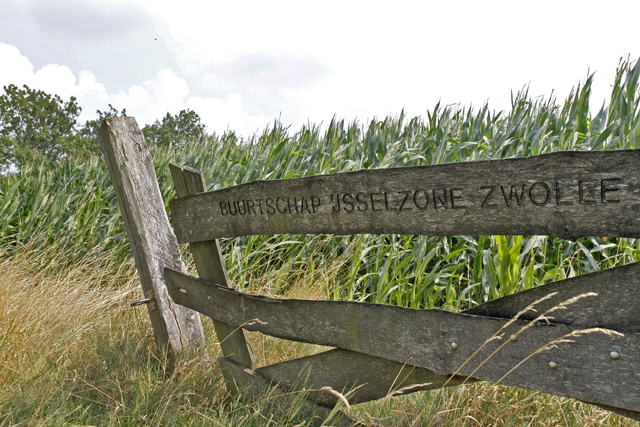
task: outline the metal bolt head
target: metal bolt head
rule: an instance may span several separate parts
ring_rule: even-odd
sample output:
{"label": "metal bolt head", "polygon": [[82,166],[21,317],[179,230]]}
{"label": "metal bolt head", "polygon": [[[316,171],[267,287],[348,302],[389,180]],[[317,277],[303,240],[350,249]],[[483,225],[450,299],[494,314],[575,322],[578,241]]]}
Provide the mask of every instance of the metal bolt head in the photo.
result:
{"label": "metal bolt head", "polygon": [[620,354],[618,352],[614,351],[613,350],[610,354],[610,358],[613,360],[619,360],[620,358]]}
{"label": "metal bolt head", "polygon": [[516,342],[518,341],[518,337],[515,335],[511,335],[510,337],[510,341],[512,342]]}
{"label": "metal bolt head", "polygon": [[451,348],[454,350],[456,350],[458,347],[457,343],[453,342],[455,343],[451,343]]}
{"label": "metal bolt head", "polygon": [[555,370],[557,368],[557,364],[556,363],[552,361],[551,363],[550,361],[548,365],[550,369]]}

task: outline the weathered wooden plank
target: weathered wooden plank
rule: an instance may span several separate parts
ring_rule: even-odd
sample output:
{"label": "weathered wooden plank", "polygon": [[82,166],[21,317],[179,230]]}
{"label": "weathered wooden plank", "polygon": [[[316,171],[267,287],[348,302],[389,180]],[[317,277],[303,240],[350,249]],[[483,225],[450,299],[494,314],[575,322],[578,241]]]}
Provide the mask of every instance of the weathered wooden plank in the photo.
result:
{"label": "weathered wooden plank", "polygon": [[592,152],[559,152],[534,157],[361,171],[284,180],[257,181],[170,202],[176,234],[181,243],[247,235],[296,233],[305,234],[383,234],[392,233],[430,235],[550,235],[574,240],[578,237],[594,235],[628,237],[640,237],[640,186],[640,150]]}
{"label": "weathered wooden plank", "polygon": [[[558,281],[497,299],[462,312],[468,314],[509,319],[515,316],[529,305],[548,294],[555,293],[555,296],[536,305],[536,312],[530,311],[518,317],[524,320],[533,320],[540,314],[569,299],[590,292],[598,293],[598,308],[586,299],[579,300],[564,310],[555,311],[552,315],[554,323],[577,324],[586,327],[602,327],[624,332],[640,333],[640,312],[634,304],[640,299],[640,262],[605,270],[595,274],[589,274],[573,279]],[[604,405],[597,405],[605,409],[633,419],[640,420],[640,412],[631,411]]]}
{"label": "weathered wooden plank", "polygon": [[177,241],[170,225],[158,185],[153,163],[142,134],[134,118],[130,117],[113,117],[105,120],[100,129],[99,136],[102,149],[114,187],[145,297],[155,299],[147,305],[154,332],[155,341],[159,348],[175,353],[183,351],[190,353],[204,347],[204,340],[202,327],[198,313],[183,306],[174,304],[167,293],[163,276],[163,268],[170,267],[179,271],[184,271]]}
{"label": "weathered wooden plank", "polygon": [[530,311],[519,316],[524,320],[533,320],[541,313],[566,300],[590,292],[598,293],[597,299],[589,298],[582,299],[570,305],[567,309],[555,311],[550,315],[555,323],[579,325],[583,327],[596,327],[607,328],[622,332],[640,333],[640,311],[636,305],[640,298],[640,263],[629,264],[548,284],[497,299],[463,311],[463,313],[481,316],[501,318],[511,318],[530,304],[551,293],[557,293],[554,297],[542,302],[536,306],[536,312]]}
{"label": "weathered wooden plank", "polygon": [[[445,385],[450,386],[459,385],[467,378],[459,376],[438,375],[429,370],[351,351],[339,349],[334,349],[319,354],[295,359],[255,369],[257,373],[292,390],[319,390],[324,386],[345,394],[350,404],[355,404],[378,399],[391,395],[402,395],[424,390],[438,389]],[[338,396],[324,391],[314,391],[309,393],[307,398],[323,405],[332,406],[338,402]],[[472,378],[466,382],[475,382]]]}
{"label": "weathered wooden plank", "polygon": [[274,405],[285,404],[295,400],[297,405],[301,405],[311,421],[318,427],[322,426],[324,421],[332,423],[330,425],[346,427],[357,425],[375,427],[382,427],[368,424],[357,420],[340,411],[302,399],[296,399],[289,389],[270,380],[229,358],[219,358],[224,378],[227,383],[235,384],[236,389],[248,399],[267,401]]}
{"label": "weathered wooden plank", "polygon": [[[218,240],[191,243],[190,248],[192,252],[198,273],[202,279],[215,282],[223,286],[228,286],[229,281],[224,263],[222,259]],[[249,368],[254,369],[254,358],[244,330],[218,321],[213,320],[214,327],[224,355]],[[171,162],[170,169],[178,198],[206,191],[206,183],[202,172]]]}
{"label": "weathered wooden plank", "polygon": [[[456,374],[496,382],[508,373],[501,383],[634,411],[640,411],[640,334],[626,333],[624,337],[615,337],[596,332],[573,338],[574,343],[562,342],[555,347],[528,357],[551,342],[578,331],[582,326],[539,322],[534,324],[519,320],[501,330],[508,320],[435,310],[417,310],[385,305],[338,301],[316,301],[282,300],[245,295],[231,289],[213,285],[168,269],[164,271],[169,291],[175,301],[227,323],[281,338],[341,348],[424,368],[441,375]],[[469,363],[465,363],[479,347],[498,332],[506,338],[519,334],[517,342],[509,341],[496,355],[488,359],[490,355],[504,340],[494,340],[487,343]],[[595,306],[600,306],[596,297],[589,297]],[[617,360],[610,357],[613,351],[620,356]],[[550,369],[550,362],[556,363],[556,369]],[[621,293],[621,302],[627,294]],[[524,361],[515,371],[509,372]]]}

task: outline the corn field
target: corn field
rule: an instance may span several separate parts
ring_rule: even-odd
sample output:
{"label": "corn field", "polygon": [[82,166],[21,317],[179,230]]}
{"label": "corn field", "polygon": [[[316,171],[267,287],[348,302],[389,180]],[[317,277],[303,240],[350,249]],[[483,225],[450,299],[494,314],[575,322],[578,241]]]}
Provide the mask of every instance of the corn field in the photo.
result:
{"label": "corn field", "polygon": [[[179,141],[167,148],[151,149],[165,205],[175,194],[168,168],[169,162],[177,162],[203,171],[211,190],[260,179],[279,179],[368,169],[529,156],[564,150],[607,150],[640,148],[640,92],[638,85],[640,62],[621,62],[613,85],[610,103],[593,115],[589,105],[593,74],[574,90],[563,104],[553,99],[532,99],[526,89],[513,96],[510,111],[494,112],[486,105],[477,110],[463,107],[437,105],[423,117],[409,118],[404,115],[363,123],[334,119],[324,125],[306,125],[297,132],[277,122],[250,138],[242,139],[232,132],[191,141]],[[639,260],[640,240],[594,236],[573,242],[547,236],[456,236],[452,237],[389,235],[330,236],[290,235],[282,236],[254,236],[221,241],[231,280],[239,288],[254,287],[278,294],[300,282],[320,285],[327,298],[386,303],[418,308],[440,307],[458,310],[537,285]],[[25,245],[39,248],[43,265],[53,259],[72,264],[90,256],[107,252],[111,255],[111,268],[116,269],[131,256],[117,201],[102,157],[88,159],[65,158],[46,170],[37,164],[25,166],[19,173],[0,176],[0,244],[5,257],[18,256]]]}

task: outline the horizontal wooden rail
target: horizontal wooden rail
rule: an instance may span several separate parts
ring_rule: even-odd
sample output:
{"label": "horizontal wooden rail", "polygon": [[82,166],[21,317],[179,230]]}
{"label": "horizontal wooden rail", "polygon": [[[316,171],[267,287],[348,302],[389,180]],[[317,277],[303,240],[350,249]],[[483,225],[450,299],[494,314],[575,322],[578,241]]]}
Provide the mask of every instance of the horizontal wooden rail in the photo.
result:
{"label": "horizontal wooden rail", "polygon": [[[640,402],[636,397],[640,391],[640,334],[626,331],[620,336],[597,332],[571,337],[578,330],[585,328],[627,325],[626,321],[615,320],[622,314],[630,311],[625,306],[633,306],[637,297],[639,263],[621,269],[620,279],[610,284],[610,272],[606,271],[564,280],[562,296],[575,297],[574,286],[581,292],[588,288],[584,283],[593,283],[592,293],[610,286],[618,289],[617,295],[604,293],[604,300],[594,296],[583,298],[563,310],[553,311],[554,323],[515,321],[505,328],[508,320],[439,310],[418,310],[385,305],[338,301],[280,300],[248,295],[165,268],[165,278],[169,292],[174,301],[228,324],[286,339],[336,347],[431,370],[439,375],[457,374],[495,382],[507,374],[502,383],[632,411],[640,411]],[[563,337],[569,337],[573,342],[563,342],[528,358],[538,350]],[[489,357],[511,335],[517,336],[518,340],[509,341],[495,356]],[[498,332],[504,339],[487,341]],[[556,294],[553,304],[562,302]],[[513,296],[514,300],[517,296],[528,295],[526,291]],[[579,315],[585,309],[589,316]],[[472,358],[473,354],[483,345],[482,349]],[[516,301],[514,306],[523,306]]]}
{"label": "horizontal wooden rail", "polygon": [[640,150],[593,152],[561,152],[526,158],[456,163],[438,165],[369,170],[284,180],[257,181],[224,189],[177,199],[170,202],[175,232],[180,243],[211,240],[217,238],[264,234],[386,234],[391,233],[429,235],[549,235],[573,239],[584,236],[640,237]]}
{"label": "horizontal wooden rail", "polygon": [[[330,387],[334,390],[346,394],[350,403],[355,404],[382,398],[391,394],[401,395],[423,390],[437,389],[446,386],[458,386],[468,378],[460,376],[438,375],[429,370],[351,351],[339,349],[334,349],[318,354],[299,358],[255,369],[257,373],[292,390],[310,389],[319,390],[323,387]],[[339,401],[335,395],[327,392],[310,392],[309,399],[327,406],[333,406]],[[476,382],[472,378],[466,382]]]}

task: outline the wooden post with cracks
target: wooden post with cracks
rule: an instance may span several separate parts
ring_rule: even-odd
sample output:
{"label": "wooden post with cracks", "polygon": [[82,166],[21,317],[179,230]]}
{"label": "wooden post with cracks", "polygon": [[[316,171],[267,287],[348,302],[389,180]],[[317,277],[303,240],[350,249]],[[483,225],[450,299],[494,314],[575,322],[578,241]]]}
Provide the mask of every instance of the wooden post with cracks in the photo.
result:
{"label": "wooden post with cracks", "polygon": [[205,349],[202,325],[198,313],[186,307],[174,303],[168,294],[163,274],[164,268],[168,267],[186,273],[180,254],[178,243],[170,225],[159,188],[152,158],[146,145],[142,133],[133,117],[112,117],[105,120],[100,129],[99,136],[101,146],[116,193],[119,205],[139,275],[145,298],[153,299],[147,305],[157,346],[174,357],[183,352],[189,357]]}

